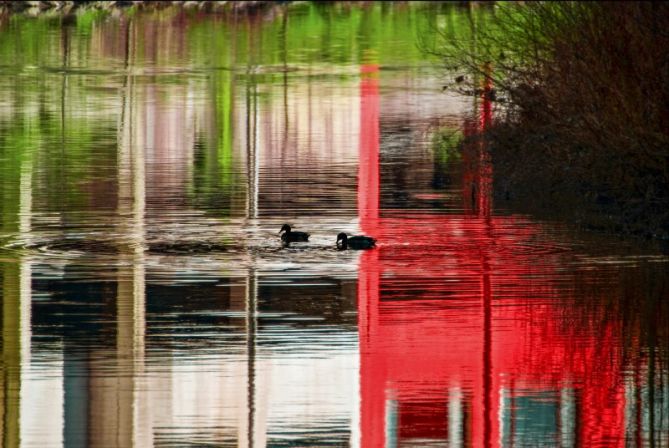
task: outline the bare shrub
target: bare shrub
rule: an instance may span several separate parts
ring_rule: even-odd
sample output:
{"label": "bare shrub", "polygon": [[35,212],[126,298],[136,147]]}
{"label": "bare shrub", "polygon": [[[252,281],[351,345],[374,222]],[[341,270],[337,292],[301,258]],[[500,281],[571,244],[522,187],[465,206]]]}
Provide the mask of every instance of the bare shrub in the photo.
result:
{"label": "bare shrub", "polygon": [[498,5],[489,19],[479,22],[469,41],[456,41],[445,36],[445,45],[437,51],[450,68],[459,67],[479,76],[485,63],[492,63],[497,96],[505,100],[488,132],[496,173],[496,186],[511,196],[543,195],[546,202],[555,194],[570,208],[577,205],[606,214],[615,230],[669,236],[669,4],[653,2],[530,2]]}

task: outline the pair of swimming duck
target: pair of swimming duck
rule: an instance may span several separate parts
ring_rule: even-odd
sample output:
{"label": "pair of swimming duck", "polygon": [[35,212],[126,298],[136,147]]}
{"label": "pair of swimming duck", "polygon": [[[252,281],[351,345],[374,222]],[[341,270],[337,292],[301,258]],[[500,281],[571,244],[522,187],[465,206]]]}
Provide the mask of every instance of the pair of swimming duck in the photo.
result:
{"label": "pair of swimming duck", "polygon": [[[337,235],[336,245],[339,250],[353,249],[357,250],[372,249],[375,245],[376,241],[373,237],[358,235],[360,236],[348,236],[346,233],[342,232]],[[293,231],[290,225],[284,224],[279,232],[283,243],[300,242],[304,242],[308,241],[309,233],[298,231]]]}

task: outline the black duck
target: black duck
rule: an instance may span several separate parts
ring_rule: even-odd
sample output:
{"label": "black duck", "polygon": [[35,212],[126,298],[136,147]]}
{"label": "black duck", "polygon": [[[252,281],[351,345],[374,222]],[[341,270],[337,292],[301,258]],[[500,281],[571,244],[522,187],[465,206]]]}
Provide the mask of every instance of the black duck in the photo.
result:
{"label": "black duck", "polygon": [[348,237],[347,234],[342,232],[338,234],[336,244],[338,249],[343,250],[350,249],[359,250],[370,249],[375,247],[376,240],[374,238],[367,236],[354,236]]}
{"label": "black duck", "polygon": [[297,231],[292,231],[291,226],[287,224],[284,224],[281,229],[279,233],[281,234],[281,238],[282,242],[286,243],[297,242],[307,242],[310,234],[305,232]]}

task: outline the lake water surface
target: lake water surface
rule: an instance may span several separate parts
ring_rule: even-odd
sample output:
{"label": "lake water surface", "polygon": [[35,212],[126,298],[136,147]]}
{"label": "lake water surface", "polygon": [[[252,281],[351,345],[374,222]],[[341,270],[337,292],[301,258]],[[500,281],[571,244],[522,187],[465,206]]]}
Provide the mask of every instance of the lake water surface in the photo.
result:
{"label": "lake water surface", "polygon": [[[74,17],[0,17],[0,292],[2,299],[2,357],[0,361],[0,431],[3,447],[289,446],[448,447],[555,446],[669,446],[669,259],[651,244],[580,232],[569,225],[543,221],[495,208],[489,191],[494,172],[479,147],[458,156],[445,144],[485,125],[495,114],[488,102],[441,91],[453,77],[420,50],[441,32],[453,37],[491,11],[410,2],[394,4],[292,4],[258,15],[216,15],[171,8],[153,12],[80,12]],[[341,232],[376,236],[378,248],[363,252],[335,250],[335,236]],[[284,222],[311,233],[311,241],[282,247],[277,233]]]}

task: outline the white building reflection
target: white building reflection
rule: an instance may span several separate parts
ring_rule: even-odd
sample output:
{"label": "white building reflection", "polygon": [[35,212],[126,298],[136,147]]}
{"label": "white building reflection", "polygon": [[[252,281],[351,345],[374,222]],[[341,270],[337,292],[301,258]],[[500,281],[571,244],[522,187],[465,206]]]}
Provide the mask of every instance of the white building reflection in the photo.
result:
{"label": "white building reflection", "polygon": [[[214,352],[196,347],[185,352],[160,352],[155,360],[147,340],[147,283],[157,268],[162,281],[191,267],[180,265],[178,259],[144,253],[152,238],[177,238],[188,230],[174,230],[175,211],[188,209],[188,190],[191,183],[196,133],[207,130],[204,114],[194,111],[208,104],[193,99],[198,86],[163,87],[161,92],[129,75],[123,85],[118,137],[116,211],[114,239],[118,252],[111,258],[105,253],[89,261],[101,267],[106,264],[114,294],[95,299],[113,303],[114,344],[88,347],[73,339],[51,344],[36,343],[35,355],[31,357],[30,305],[36,292],[31,285],[31,259],[18,261],[19,272],[3,274],[3,334],[4,384],[2,433],[5,446],[152,446],[160,442],[189,443],[200,441],[258,447],[297,431],[308,439],[333,424],[354,446],[358,439],[358,356],[355,344],[355,329],[336,335],[347,340],[345,345],[299,338],[289,342],[281,335],[258,327],[258,289],[264,282],[252,269],[229,290],[230,308],[223,311],[237,313],[232,332],[244,338]],[[257,199],[237,204],[252,222],[254,200],[260,214],[281,196],[258,200],[280,182],[286,167],[293,163],[299,176],[332,161],[353,162],[357,153],[356,78],[350,81],[335,89],[309,85],[290,87],[288,109],[273,101],[247,111],[243,91],[235,96],[236,136],[233,141],[237,166],[246,167],[245,177],[259,186],[245,191]],[[30,236],[31,181],[23,181],[20,235]],[[67,267],[77,261],[65,255],[51,278],[67,284]],[[210,219],[193,209],[188,219],[209,230]],[[54,264],[38,255],[35,261],[40,267]],[[256,123],[251,132],[245,132],[249,114]],[[355,179],[349,179],[350,194],[354,195]],[[342,182],[332,176],[332,182],[340,189]],[[67,293],[62,300],[80,299]],[[232,256],[227,262],[233,265],[240,260]],[[176,235],[160,235],[170,228]],[[263,270],[263,260],[258,260],[256,268]],[[231,265],[238,276],[244,271]],[[285,191],[289,203],[292,192]],[[272,179],[267,184],[260,176]]]}

